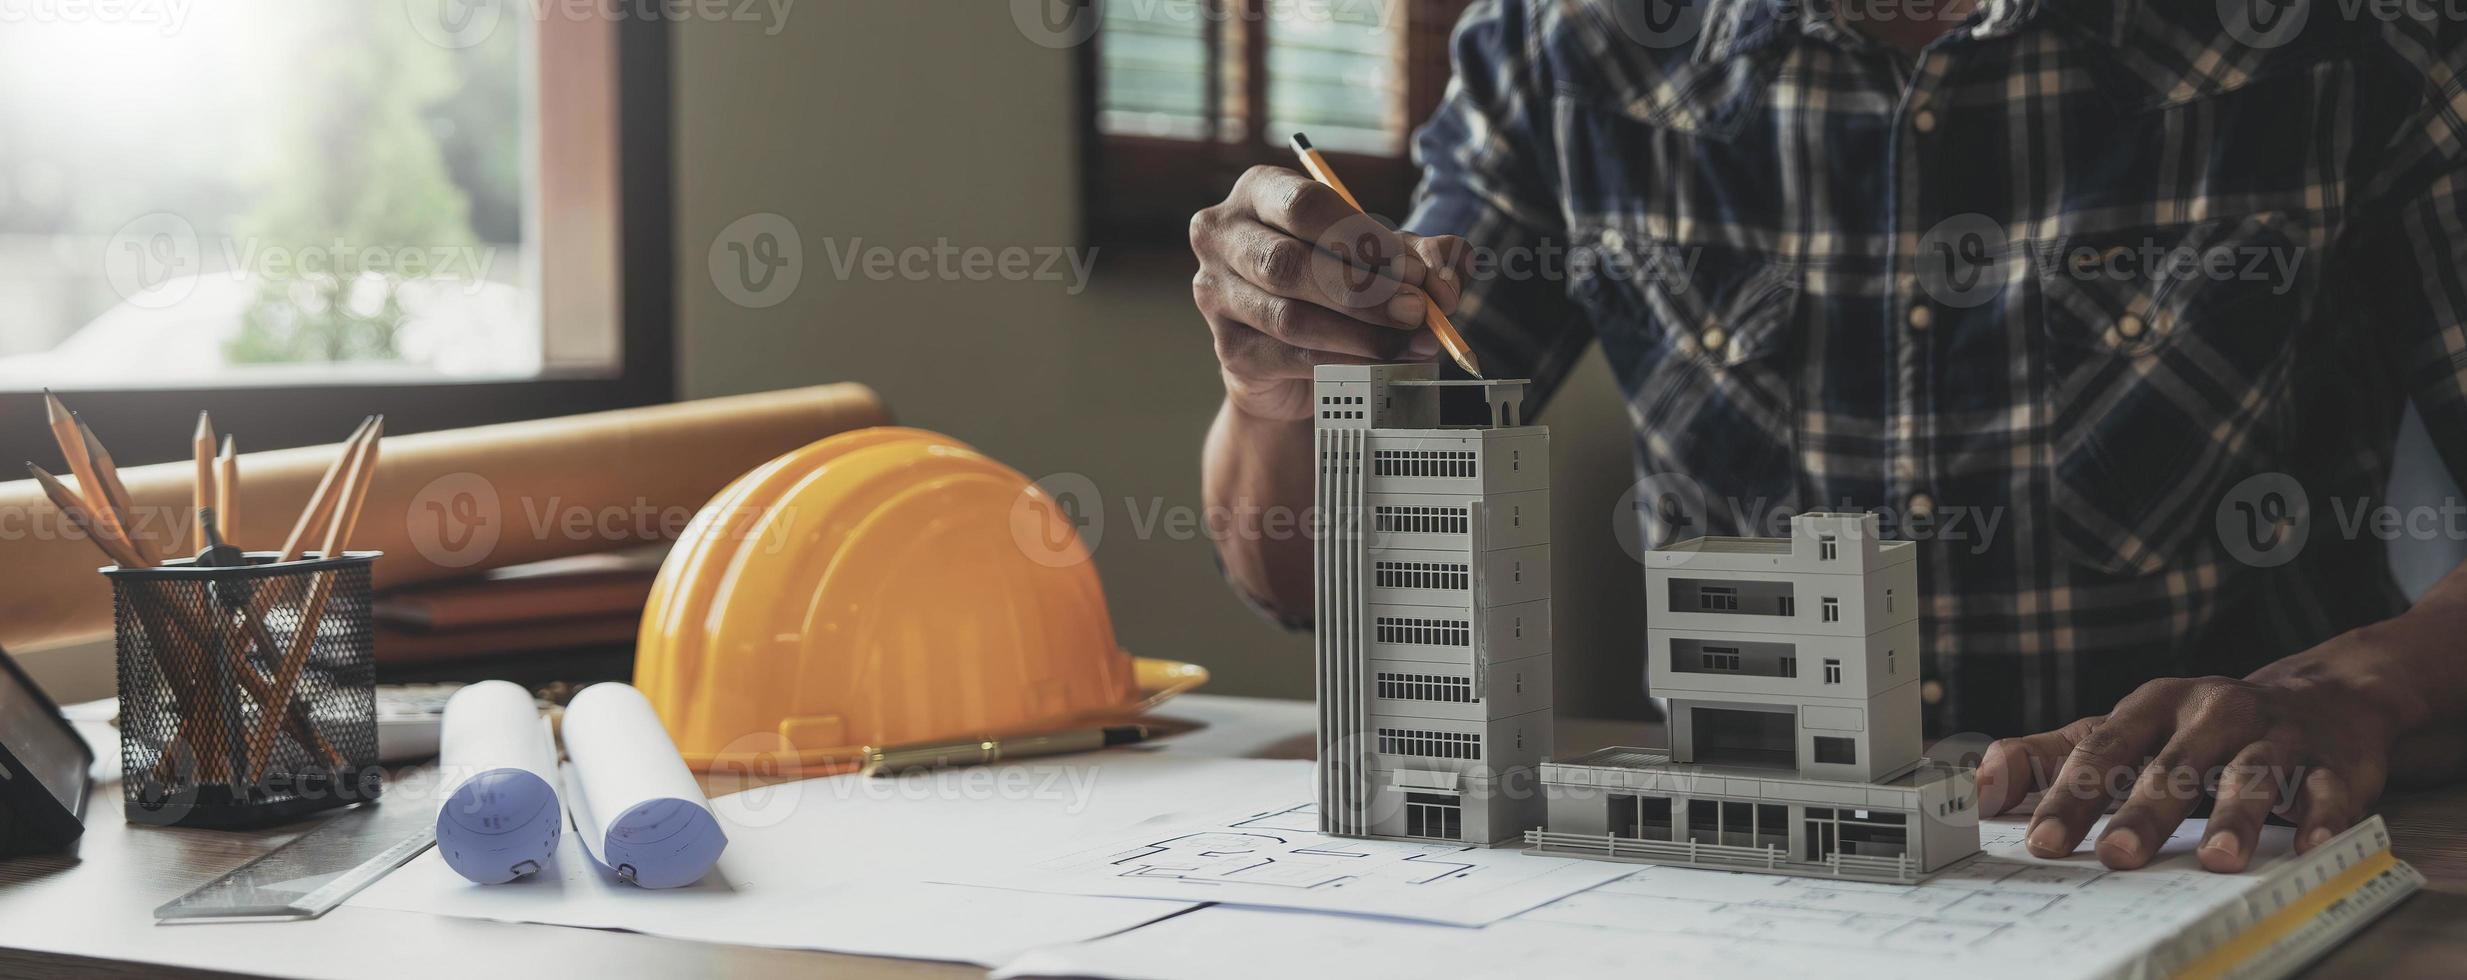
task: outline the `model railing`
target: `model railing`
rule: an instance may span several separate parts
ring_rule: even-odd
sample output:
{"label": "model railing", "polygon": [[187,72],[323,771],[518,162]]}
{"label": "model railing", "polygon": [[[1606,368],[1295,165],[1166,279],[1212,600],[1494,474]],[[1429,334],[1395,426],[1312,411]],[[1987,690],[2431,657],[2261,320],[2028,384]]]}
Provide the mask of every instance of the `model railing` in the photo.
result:
{"label": "model railing", "polygon": [[1836,877],[1884,878],[1899,881],[1916,881],[1917,869],[1907,854],[1887,857],[1846,854],[1837,851],[1828,856],[1825,863]]}
{"label": "model railing", "polygon": [[1609,857],[1678,864],[1713,865],[1772,870],[1788,859],[1787,850],[1768,845],[1756,847],[1699,843],[1695,841],[1675,842],[1641,840],[1608,834],[1592,835],[1560,833],[1531,828],[1525,835],[1527,845],[1538,849],[1569,852],[1596,853]]}
{"label": "model railing", "polygon": [[[1529,828],[1523,837],[1526,845],[1537,850],[1590,855],[1667,864],[1774,871],[1790,861],[1788,849],[1771,846],[1746,846],[1643,840],[1607,834],[1571,834]],[[1906,883],[1918,881],[1917,865],[1906,855],[1890,857],[1852,855],[1835,852],[1821,863],[1834,877]]]}

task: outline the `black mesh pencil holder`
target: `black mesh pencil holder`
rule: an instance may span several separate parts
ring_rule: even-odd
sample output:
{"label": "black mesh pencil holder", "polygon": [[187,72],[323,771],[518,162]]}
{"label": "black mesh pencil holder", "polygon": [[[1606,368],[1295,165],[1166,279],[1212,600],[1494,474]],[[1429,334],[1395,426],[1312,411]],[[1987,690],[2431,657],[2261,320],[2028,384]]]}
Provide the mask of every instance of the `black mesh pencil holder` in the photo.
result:
{"label": "black mesh pencil holder", "polygon": [[137,823],[232,828],[283,822],[317,810],[373,800],[382,789],[376,732],[370,573],[376,552],[348,552],[340,557],[277,563],[271,553],[253,553],[231,567],[198,567],[183,558],[152,569],[105,568],[113,585],[125,817]]}

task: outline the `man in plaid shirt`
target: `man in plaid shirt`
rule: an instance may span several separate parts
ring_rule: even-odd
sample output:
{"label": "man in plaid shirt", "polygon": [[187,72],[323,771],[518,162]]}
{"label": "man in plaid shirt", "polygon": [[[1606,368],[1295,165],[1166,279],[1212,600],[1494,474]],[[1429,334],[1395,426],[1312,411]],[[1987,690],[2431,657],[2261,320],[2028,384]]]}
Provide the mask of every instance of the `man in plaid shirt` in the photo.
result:
{"label": "man in plaid shirt", "polygon": [[[1209,503],[1227,514],[1308,507],[1311,366],[1434,356],[1422,304],[1452,313],[1491,376],[1532,378],[1542,398],[1598,340],[1629,403],[1652,537],[1782,533],[1790,511],[1875,510],[1893,535],[1920,541],[1929,652],[1923,691],[1935,730],[2051,731],[1997,742],[1981,765],[1982,813],[1994,814],[2047,787],[2027,839],[2043,855],[2071,853],[2104,807],[2125,801],[2094,848],[2111,867],[2142,865],[2203,794],[2182,790],[2185,773],[2222,779],[2201,860],[2215,870],[2242,870],[2266,812],[2293,814],[2306,849],[2357,819],[2390,779],[2448,779],[2467,757],[2467,573],[2454,573],[2410,609],[2387,570],[2384,539],[2345,516],[2379,505],[2403,408],[2414,403],[2454,472],[2467,466],[2466,24],[2411,21],[2371,4],[2114,0],[1484,0],[1457,27],[1451,94],[1416,140],[1424,180],[1406,233],[1366,227],[1333,194],[1284,168],[1258,168],[1193,222],[1197,303],[1211,325],[1229,394],[1205,450]],[[1308,615],[1309,542],[1233,533],[1220,546],[1234,584],[1290,618]]]}

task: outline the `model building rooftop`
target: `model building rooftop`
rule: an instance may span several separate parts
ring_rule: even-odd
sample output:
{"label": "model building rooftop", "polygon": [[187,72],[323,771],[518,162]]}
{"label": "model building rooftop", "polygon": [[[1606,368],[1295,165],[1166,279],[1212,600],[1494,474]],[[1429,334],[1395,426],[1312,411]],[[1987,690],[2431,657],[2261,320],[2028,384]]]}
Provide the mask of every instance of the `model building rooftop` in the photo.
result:
{"label": "model building rooftop", "polygon": [[1645,555],[1648,568],[1764,573],[1858,574],[1915,560],[1915,542],[1883,540],[1875,514],[1814,512],[1792,516],[1788,537],[1743,537],[1709,536],[1684,540],[1656,548]]}

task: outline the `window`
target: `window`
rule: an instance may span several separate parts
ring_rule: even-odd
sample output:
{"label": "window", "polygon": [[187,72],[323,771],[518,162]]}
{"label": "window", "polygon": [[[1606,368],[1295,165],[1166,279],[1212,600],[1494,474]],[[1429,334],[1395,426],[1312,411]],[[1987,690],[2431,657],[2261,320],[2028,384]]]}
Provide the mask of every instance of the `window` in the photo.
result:
{"label": "window", "polygon": [[1469,566],[1461,563],[1443,563],[1392,561],[1382,560],[1374,563],[1374,582],[1379,587],[1462,591],[1470,587]]}
{"label": "window", "polygon": [[1188,216],[1219,199],[1242,170],[1257,163],[1293,165],[1285,141],[1296,131],[1307,132],[1370,212],[1401,218],[1415,174],[1406,155],[1406,137],[1438,104],[1449,76],[1447,35],[1469,0],[1336,0],[1307,4],[1251,0],[1151,0],[1137,3],[1088,0],[1037,0],[1058,46],[1080,39],[1081,18],[1094,17],[1092,43],[1082,45],[1084,135],[1094,164],[1088,179],[1106,193],[1086,195],[1090,233],[1100,243],[1179,245]]}
{"label": "window", "polygon": [[1473,696],[1470,678],[1445,675],[1413,673],[1379,672],[1376,676],[1377,696],[1384,699],[1456,703],[1474,703],[1477,699]]}
{"label": "window", "polygon": [[[1775,804],[1763,804],[1746,801],[1693,799],[1688,802],[1688,839],[1697,843],[1741,847],[1768,847],[1783,849],[1788,848],[1788,806]],[[1624,814],[1619,811],[1626,797],[1613,796],[1613,835],[1634,837],[1651,832],[1650,812],[1640,806],[1656,800],[1650,797],[1634,799],[1640,805],[1633,826],[1637,833],[1622,833]],[[1666,826],[1661,837],[1639,837],[1650,840],[1668,839]],[[1662,813],[1667,814],[1666,800]]]}
{"label": "window", "polygon": [[1405,811],[1407,836],[1457,840],[1462,837],[1460,798],[1454,795],[1417,792],[1407,792]]}
{"label": "window", "polygon": [[1776,615],[1784,617],[1795,617],[1795,596],[1789,595],[1783,595],[1776,598]]}
{"label": "window", "polygon": [[1836,852],[1867,857],[1899,857],[1907,852],[1907,818],[1905,814],[1884,811],[1809,807],[1804,812],[1804,860],[1821,862]]}
{"label": "window", "polygon": [[1637,840],[1670,841],[1673,833],[1673,801],[1668,797],[1614,795],[1608,797],[1610,832],[1615,836]]}
{"label": "window", "polygon": [[[669,35],[658,19],[489,16],[483,26],[452,33],[413,6],[378,17],[355,5],[232,0],[195,6],[176,31],[135,17],[28,23],[0,32],[1,255],[0,404],[32,409],[40,386],[61,387],[128,465],[185,456],[187,447],[160,420],[207,409],[253,451],[335,440],[338,420],[383,411],[395,433],[649,403],[672,397],[666,171]],[[0,448],[41,460],[31,430],[0,434]]]}
{"label": "window", "polygon": [[1888,675],[1897,674],[1896,652],[1892,649],[1888,649],[1887,654]]}
{"label": "window", "polygon": [[1463,647],[1470,645],[1470,623],[1464,620],[1439,620],[1393,617],[1379,617],[1375,620],[1376,638],[1379,642]]}
{"label": "window", "polygon": [[1478,734],[1381,728],[1377,730],[1380,752],[1384,754],[1415,756],[1429,758],[1478,760],[1482,759],[1481,738]]}
{"label": "window", "polygon": [[1884,608],[1887,613],[1893,613],[1895,604],[1894,592],[1891,588],[1884,589]]}
{"label": "window", "polygon": [[1830,534],[1818,534],[1817,539],[1819,546],[1819,556],[1820,560],[1830,561],[1838,559],[1838,545],[1837,536]]}
{"label": "window", "polygon": [[1821,621],[1828,623],[1838,622],[1840,618],[1840,606],[1837,598],[1831,597],[1825,597],[1821,603]]}
{"label": "window", "polygon": [[1703,647],[1700,656],[1701,668],[1706,671],[1735,672],[1741,670],[1741,658],[1735,647]]}
{"label": "window", "polygon": [[1719,611],[1736,611],[1739,607],[1738,589],[1732,587],[1700,586],[1698,590],[1698,605],[1700,609]]}
{"label": "window", "polygon": [[1823,662],[1824,672],[1824,684],[1842,684],[1842,669],[1841,660],[1828,658]]}
{"label": "window", "polygon": [[1820,764],[1856,765],[1856,753],[1855,742],[1852,738],[1828,736],[1814,736],[1813,741],[1814,761]]}
{"label": "window", "polygon": [[1444,478],[1462,478],[1476,476],[1476,453],[1468,451],[1376,450],[1373,455],[1374,463],[1373,474],[1379,476]]}
{"label": "window", "polygon": [[1395,533],[1464,533],[1468,530],[1469,510],[1463,507],[1440,507],[1380,505],[1374,508],[1374,526],[1377,531]]}

